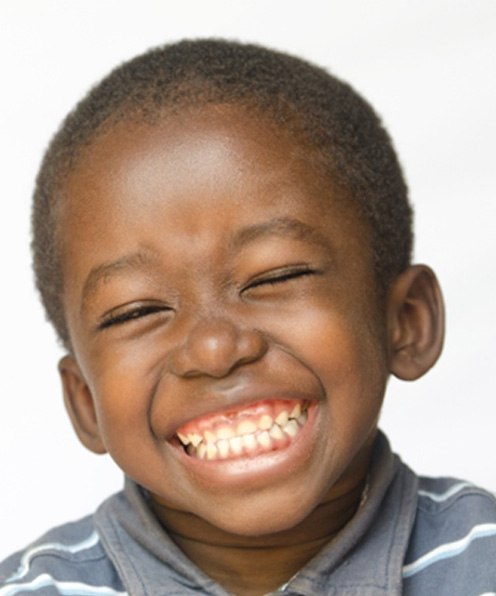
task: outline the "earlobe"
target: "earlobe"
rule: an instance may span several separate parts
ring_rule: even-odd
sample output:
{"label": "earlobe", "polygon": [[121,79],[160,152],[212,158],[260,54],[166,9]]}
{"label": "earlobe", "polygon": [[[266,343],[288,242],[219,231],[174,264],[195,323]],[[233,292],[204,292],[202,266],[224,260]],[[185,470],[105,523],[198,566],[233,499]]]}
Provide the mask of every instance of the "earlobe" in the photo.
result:
{"label": "earlobe", "polygon": [[67,355],[61,359],[58,366],[63,388],[64,400],[65,406],[77,435],[83,445],[93,452],[100,454],[106,453],[106,449],[100,435],[97,418],[92,395],[90,390],[78,365],[73,356]]}
{"label": "earlobe", "polygon": [[434,365],[441,353],[444,339],[444,308],[441,290],[436,277],[431,269],[423,265],[416,265],[410,267],[405,271],[393,282],[389,295],[388,310],[390,349],[390,369],[392,374],[403,380],[414,380],[420,377]]}

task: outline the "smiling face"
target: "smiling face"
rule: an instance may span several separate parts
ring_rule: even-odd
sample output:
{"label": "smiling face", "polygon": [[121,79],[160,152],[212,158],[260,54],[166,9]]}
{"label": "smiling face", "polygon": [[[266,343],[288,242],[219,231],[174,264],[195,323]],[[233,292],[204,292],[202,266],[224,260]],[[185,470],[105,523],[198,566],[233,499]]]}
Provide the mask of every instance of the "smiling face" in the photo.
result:
{"label": "smiling face", "polygon": [[64,285],[64,306],[75,356],[61,368],[75,427],[84,443],[95,451],[107,450],[124,472],[150,491],[157,503],[192,514],[228,532],[245,536],[271,533],[293,527],[307,517],[321,502],[337,497],[364,480],[388,373],[386,325],[376,286],[366,227],[356,216],[349,202],[324,174],[312,167],[309,151],[261,118],[234,107],[218,106],[169,117],[154,127],[124,122],[100,137],[85,151],[66,184],[60,222]]}

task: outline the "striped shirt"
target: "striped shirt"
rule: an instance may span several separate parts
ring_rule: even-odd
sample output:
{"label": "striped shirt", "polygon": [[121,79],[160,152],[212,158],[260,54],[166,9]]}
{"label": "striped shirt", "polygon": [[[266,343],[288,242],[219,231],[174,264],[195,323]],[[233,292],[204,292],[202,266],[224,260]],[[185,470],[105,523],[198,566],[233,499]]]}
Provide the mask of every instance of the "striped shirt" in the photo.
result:
{"label": "striped shirt", "polygon": [[[452,479],[435,479],[419,478],[392,453],[384,436],[379,434],[370,474],[369,489],[365,501],[341,533],[298,573],[274,594],[280,595],[387,596],[403,594],[407,596],[496,596],[496,500],[493,495],[468,483]],[[0,596],[28,595],[41,596],[63,595],[86,596],[181,596],[205,594],[213,596],[228,596],[227,592],[187,559],[158,523],[147,504],[146,492],[127,479],[125,490],[105,501],[94,515],[52,530],[24,551],[11,556],[0,565]]]}

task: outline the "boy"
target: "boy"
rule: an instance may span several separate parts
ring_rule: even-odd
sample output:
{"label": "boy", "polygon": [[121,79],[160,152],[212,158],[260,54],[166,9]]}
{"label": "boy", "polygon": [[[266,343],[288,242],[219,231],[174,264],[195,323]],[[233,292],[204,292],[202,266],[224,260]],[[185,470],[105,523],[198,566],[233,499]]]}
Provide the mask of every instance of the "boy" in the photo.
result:
{"label": "boy", "polygon": [[33,201],[34,265],[43,304],[67,351],[59,366],[68,414],[83,445],[97,453],[109,452],[126,475],[125,490],[106,501],[93,516],[52,530],[23,553],[14,555],[1,565],[0,596],[15,594],[303,594],[375,595],[382,594],[487,594],[496,590],[496,573],[489,563],[496,555],[496,503],[492,496],[465,483],[444,479],[419,479],[393,455],[377,423],[389,373],[410,381],[419,377],[437,361],[443,342],[443,304],[437,280],[429,267],[411,264],[411,213],[401,171],[387,135],[371,108],[350,87],[303,61],[258,47],[214,40],[177,43],[148,53],[116,69],[75,108],[51,143],[41,168]]}

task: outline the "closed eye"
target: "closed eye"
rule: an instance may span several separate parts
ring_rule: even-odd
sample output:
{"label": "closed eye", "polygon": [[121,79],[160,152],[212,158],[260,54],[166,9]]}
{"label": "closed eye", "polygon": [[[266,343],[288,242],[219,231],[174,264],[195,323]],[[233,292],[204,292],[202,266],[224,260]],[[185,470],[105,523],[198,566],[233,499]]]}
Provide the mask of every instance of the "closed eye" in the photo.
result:
{"label": "closed eye", "polygon": [[304,268],[296,268],[276,270],[265,276],[252,281],[244,288],[247,290],[266,285],[272,285],[281,284],[285,282],[316,274],[320,272],[310,268],[306,267]]}
{"label": "closed eye", "polygon": [[158,313],[163,312],[169,312],[171,308],[161,305],[144,305],[122,311],[117,311],[114,315],[112,312],[107,315],[105,315],[98,327],[99,330],[103,330],[113,326],[119,325]]}

